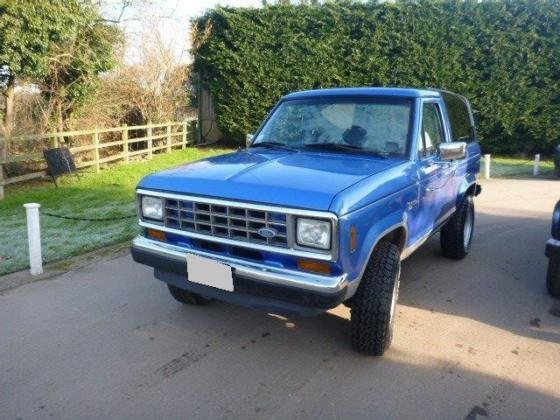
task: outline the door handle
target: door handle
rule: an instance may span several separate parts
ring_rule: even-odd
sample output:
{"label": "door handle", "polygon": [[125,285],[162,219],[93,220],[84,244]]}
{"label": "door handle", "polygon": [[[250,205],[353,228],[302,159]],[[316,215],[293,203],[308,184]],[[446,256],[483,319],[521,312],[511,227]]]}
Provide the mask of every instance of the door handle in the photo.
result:
{"label": "door handle", "polygon": [[421,169],[422,173],[426,174],[430,174],[440,168],[440,166],[437,162],[433,161],[426,165],[428,166],[423,166]]}

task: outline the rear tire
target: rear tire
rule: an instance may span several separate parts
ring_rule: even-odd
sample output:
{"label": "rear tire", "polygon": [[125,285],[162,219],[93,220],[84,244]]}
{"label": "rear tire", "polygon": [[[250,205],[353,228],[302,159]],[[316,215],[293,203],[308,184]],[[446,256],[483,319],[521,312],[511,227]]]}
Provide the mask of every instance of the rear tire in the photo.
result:
{"label": "rear tire", "polygon": [[473,199],[472,195],[467,195],[459,207],[450,219],[446,223],[440,231],[440,243],[443,255],[446,257],[456,259],[463,259],[469,252],[471,245],[474,232],[475,215]]}
{"label": "rear tire", "polygon": [[386,242],[382,242],[375,248],[366,268],[358,289],[352,299],[351,315],[352,345],[357,352],[377,356],[382,356],[386,349],[390,346],[392,339],[396,305],[397,300],[400,274],[400,256],[399,249],[396,245]]}
{"label": "rear tire", "polygon": [[168,288],[170,293],[174,299],[181,303],[191,305],[201,305],[209,303],[212,299],[207,298],[201,295],[190,292],[184,289],[179,288],[175,286],[168,284]]}
{"label": "rear tire", "polygon": [[556,257],[550,257],[549,261],[547,273],[547,289],[550,295],[556,297],[560,297],[560,258]]}

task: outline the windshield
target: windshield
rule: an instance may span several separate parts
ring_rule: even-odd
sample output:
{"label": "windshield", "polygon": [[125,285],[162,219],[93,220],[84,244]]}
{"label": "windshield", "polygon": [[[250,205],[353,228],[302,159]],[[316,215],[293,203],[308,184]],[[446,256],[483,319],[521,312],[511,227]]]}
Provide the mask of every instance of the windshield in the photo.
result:
{"label": "windshield", "polygon": [[403,156],[407,153],[411,116],[412,100],[373,97],[371,98],[317,98],[301,100],[292,100],[281,103],[267,121],[253,142],[251,147],[265,146],[265,145],[299,149],[314,148],[318,149],[365,152],[378,154]]}

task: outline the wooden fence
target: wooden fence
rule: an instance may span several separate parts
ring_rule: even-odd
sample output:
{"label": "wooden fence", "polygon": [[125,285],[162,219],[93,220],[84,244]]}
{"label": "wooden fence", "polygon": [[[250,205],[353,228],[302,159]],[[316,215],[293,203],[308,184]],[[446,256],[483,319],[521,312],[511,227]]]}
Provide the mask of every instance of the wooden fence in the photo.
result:
{"label": "wooden fence", "polygon": [[[165,153],[177,148],[185,148],[188,143],[188,124],[195,119],[178,122],[172,122],[160,124],[151,124],[139,126],[126,126],[110,128],[96,128],[92,130],[74,131],[25,136],[13,137],[6,139],[0,158],[0,200],[4,198],[4,186],[10,184],[36,179],[47,175],[46,168],[21,175],[4,178],[3,165],[20,162],[31,163],[37,163],[44,162],[43,150],[47,148],[54,148],[64,145],[68,146],[73,155],[78,155],[80,159],[76,159],[76,168],[93,167],[99,172],[101,164],[121,160],[127,165],[132,157],[145,156],[150,160],[155,152]],[[75,142],[80,145],[72,146]]]}

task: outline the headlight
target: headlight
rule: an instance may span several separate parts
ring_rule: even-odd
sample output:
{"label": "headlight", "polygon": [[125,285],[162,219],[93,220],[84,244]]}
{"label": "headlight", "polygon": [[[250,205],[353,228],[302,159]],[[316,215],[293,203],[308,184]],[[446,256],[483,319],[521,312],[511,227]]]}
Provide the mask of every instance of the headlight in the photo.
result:
{"label": "headlight", "polygon": [[297,218],[297,243],[302,246],[326,249],[330,249],[331,245],[331,224],[329,221],[301,218]]}
{"label": "headlight", "polygon": [[163,203],[161,198],[149,196],[142,196],[141,202],[142,216],[146,218],[153,219],[162,220],[163,216]]}

